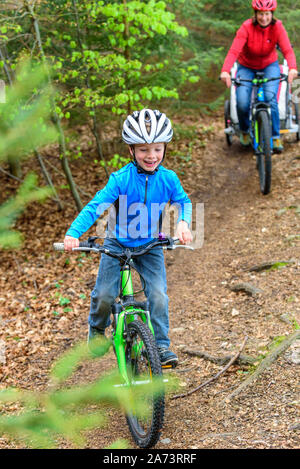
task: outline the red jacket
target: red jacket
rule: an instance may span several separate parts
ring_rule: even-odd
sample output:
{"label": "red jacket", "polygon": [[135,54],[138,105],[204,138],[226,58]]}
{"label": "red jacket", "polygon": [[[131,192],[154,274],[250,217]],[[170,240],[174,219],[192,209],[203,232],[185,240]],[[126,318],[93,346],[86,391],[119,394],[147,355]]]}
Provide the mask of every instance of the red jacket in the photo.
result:
{"label": "red jacket", "polygon": [[263,69],[278,59],[278,55],[275,48],[277,43],[288,63],[289,68],[297,69],[296,58],[286,31],[281,21],[277,20],[275,24],[270,24],[267,28],[263,28],[259,25],[254,23],[252,19],[247,19],[242,25],[238,31],[234,40],[226,57],[222,70],[229,73],[236,59],[243,66],[256,70]]}

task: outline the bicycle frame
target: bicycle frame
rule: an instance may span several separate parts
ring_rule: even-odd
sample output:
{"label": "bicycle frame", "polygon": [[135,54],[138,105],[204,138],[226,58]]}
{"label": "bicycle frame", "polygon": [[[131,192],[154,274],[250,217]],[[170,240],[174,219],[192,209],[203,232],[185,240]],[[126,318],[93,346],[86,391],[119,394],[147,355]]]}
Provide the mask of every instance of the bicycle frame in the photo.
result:
{"label": "bicycle frame", "polygon": [[[127,265],[121,265],[120,278],[120,303],[115,302],[112,308],[114,319],[114,327],[113,338],[117,360],[118,362],[120,374],[126,384],[130,386],[130,381],[128,377],[125,353],[125,348],[127,329],[127,325],[131,322],[135,320],[138,316],[146,323],[153,334],[154,335],[153,327],[151,323],[149,310],[142,308],[143,304],[135,301],[134,298],[134,293],[132,281],[132,276],[130,266],[126,264]],[[145,307],[149,302],[145,302]]]}
{"label": "bicycle frame", "polygon": [[[263,85],[271,79],[263,78],[262,74],[258,73],[256,78],[252,79],[254,100],[251,102],[250,115],[250,136],[252,141],[252,145],[256,155],[262,154],[262,149],[260,148],[259,133],[258,121],[257,120],[259,112],[263,111],[267,111],[269,119],[269,124],[271,127],[271,108],[269,104],[265,102],[265,95]],[[273,140],[271,137],[270,144],[271,150],[273,150]]]}
{"label": "bicycle frame", "polygon": [[[281,74],[281,77],[271,78],[265,78],[263,72],[257,72],[255,77],[253,80],[249,80],[238,78],[232,78],[232,83],[236,86],[241,86],[243,82],[247,82],[253,85],[249,116],[250,120],[250,132],[251,142],[256,154],[260,154],[259,147],[259,135],[257,123],[257,117],[260,111],[267,111],[269,118],[270,126],[271,124],[271,108],[269,103],[265,102],[264,84],[270,81],[278,80],[282,81],[287,80],[287,75]],[[239,135],[240,131],[239,124],[231,121],[230,111],[225,117],[225,132],[228,144],[231,145],[232,141],[231,139],[233,135]],[[270,142],[271,149],[273,149],[273,138]],[[225,104],[230,102],[228,100]]]}
{"label": "bicycle frame", "polygon": [[[260,188],[261,192],[265,195],[270,192],[271,185],[272,155],[274,151],[274,147],[272,133],[272,124],[271,105],[265,99],[265,94],[264,85],[271,81],[287,81],[289,75],[282,74],[278,77],[270,78],[266,78],[263,72],[256,72],[254,79],[249,80],[238,77],[236,78],[231,78],[233,86],[240,86],[244,83],[250,83],[252,87],[252,92],[250,104],[249,119],[249,131],[250,141],[256,157],[256,166],[259,172]],[[233,135],[237,135],[241,134],[239,123],[237,117],[237,113],[233,113],[233,119],[231,119],[231,102],[236,106],[236,94],[231,94],[231,100],[225,102],[224,110],[225,124],[225,132],[227,143],[230,147]]]}

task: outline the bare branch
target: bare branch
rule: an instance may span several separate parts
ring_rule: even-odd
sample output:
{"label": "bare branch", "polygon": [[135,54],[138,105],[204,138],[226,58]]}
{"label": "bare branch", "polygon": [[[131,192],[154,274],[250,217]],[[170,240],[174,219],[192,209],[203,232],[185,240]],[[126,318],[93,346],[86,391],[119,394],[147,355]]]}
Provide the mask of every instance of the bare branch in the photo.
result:
{"label": "bare branch", "polygon": [[[188,349],[186,349],[182,352],[189,354],[187,355],[195,356],[199,357],[221,366],[227,364],[232,358],[232,356],[215,357],[205,352],[196,350]],[[236,361],[238,364],[245,365],[253,365],[257,360],[256,358],[246,355],[240,354],[240,355]]]}
{"label": "bare branch", "polygon": [[194,389],[184,394],[176,395],[171,398],[172,399],[182,398],[190,395],[214,381],[220,377],[218,376],[220,376],[225,373],[232,364],[235,363],[239,356],[241,352],[244,348],[248,338],[246,335],[240,348],[237,353],[233,356],[227,365],[214,376],[205,382],[201,384]]}
{"label": "bare branch", "polygon": [[223,400],[223,402],[228,402],[234,397],[241,393],[244,389],[255,381],[258,377],[261,374],[268,368],[269,368],[276,359],[286,350],[287,350],[294,341],[300,338],[300,330],[298,330],[289,336],[275,348],[275,350],[269,353],[262,361],[253,374],[248,377],[240,386]]}

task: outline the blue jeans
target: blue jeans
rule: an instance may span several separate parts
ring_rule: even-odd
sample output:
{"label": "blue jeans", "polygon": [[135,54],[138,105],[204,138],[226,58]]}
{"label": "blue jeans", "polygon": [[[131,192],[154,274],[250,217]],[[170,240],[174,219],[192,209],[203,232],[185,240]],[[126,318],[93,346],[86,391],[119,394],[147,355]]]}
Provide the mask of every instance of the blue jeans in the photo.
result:
{"label": "blue jeans", "polygon": [[[156,342],[158,346],[169,347],[170,341],[168,337],[169,327],[167,284],[163,250],[160,248],[154,248],[144,255],[138,258],[134,259],[133,263],[135,267],[145,280],[145,294],[149,301],[151,322],[153,326]],[[95,286],[91,294],[91,303],[89,317],[89,322],[90,326],[100,329],[105,329],[110,323],[111,306],[119,295],[120,283],[120,261],[102,253],[97,279]],[[114,239],[105,239],[103,246],[115,252],[121,252],[124,248]],[[144,249],[145,245],[129,249],[137,252]]]}
{"label": "blue jeans", "polygon": [[[251,101],[252,87],[252,83],[243,83],[242,86],[238,86],[236,91],[237,95],[237,114],[238,114],[240,130],[245,133],[249,131],[249,114]],[[277,96],[279,85],[279,80],[264,83],[265,100],[271,105],[272,129],[273,138],[280,138],[280,122],[278,105],[277,100]],[[276,61],[263,69],[257,71],[263,71],[266,78],[274,78],[280,76],[280,69],[278,61]],[[256,70],[245,67],[239,64],[237,71],[237,77],[244,79],[250,80],[254,79]]]}

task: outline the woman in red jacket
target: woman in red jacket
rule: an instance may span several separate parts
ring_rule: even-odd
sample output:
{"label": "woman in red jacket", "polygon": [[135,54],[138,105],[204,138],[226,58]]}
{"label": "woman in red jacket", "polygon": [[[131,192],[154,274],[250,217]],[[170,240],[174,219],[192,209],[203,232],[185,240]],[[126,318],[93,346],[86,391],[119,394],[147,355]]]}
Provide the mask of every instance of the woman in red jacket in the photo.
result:
{"label": "woman in red jacket", "polygon": [[[280,77],[280,71],[276,46],[278,44],[288,64],[289,70],[288,80],[290,84],[298,74],[295,55],[291,45],[286,31],[282,24],[282,22],[274,18],[273,13],[277,7],[277,0],[253,0],[252,5],[255,15],[253,19],[249,19],[243,23],[238,31],[230,49],[226,57],[220,78],[229,88],[231,84],[230,71],[235,61],[238,60],[238,66],[237,75],[242,79],[253,80],[256,71],[264,71],[266,78]],[[242,145],[246,146],[250,144],[249,130],[249,114],[252,88],[252,84],[246,84],[250,86],[244,86],[237,87],[237,109],[241,133],[240,140]],[[280,138],[280,123],[277,96],[279,81],[275,80],[265,84],[265,98],[271,104],[272,118],[272,126],[274,150],[280,152],[283,148]]]}

